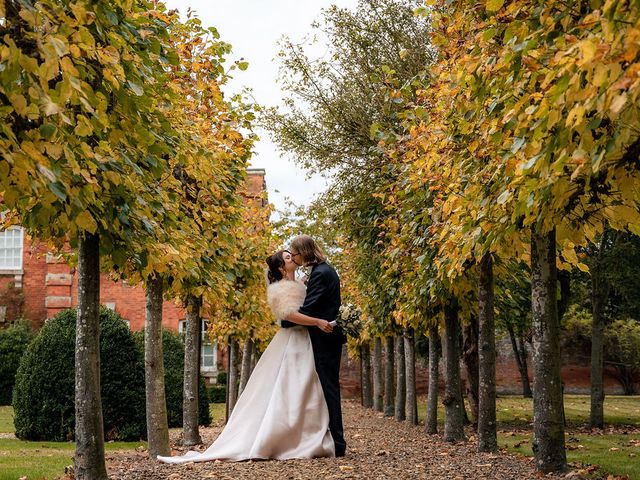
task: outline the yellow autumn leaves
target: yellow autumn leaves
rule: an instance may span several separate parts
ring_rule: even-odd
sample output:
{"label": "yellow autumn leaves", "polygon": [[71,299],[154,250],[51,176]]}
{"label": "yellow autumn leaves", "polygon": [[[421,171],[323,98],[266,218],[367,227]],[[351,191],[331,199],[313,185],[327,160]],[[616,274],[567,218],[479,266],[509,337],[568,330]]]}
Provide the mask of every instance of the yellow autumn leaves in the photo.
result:
{"label": "yellow autumn leaves", "polygon": [[[406,105],[405,135],[395,144],[379,144],[401,174],[384,195],[389,217],[383,220],[387,277],[401,279],[396,305],[404,323],[414,323],[424,317],[424,303],[435,306],[450,295],[458,296],[463,305],[476,287],[471,267],[489,251],[504,259],[515,258],[529,262],[531,229],[543,233],[556,229],[560,267],[586,269],[577,252],[582,245],[597,238],[605,224],[635,233],[640,232],[640,168],[638,163],[640,139],[640,5],[624,0],[597,1],[588,3],[528,0],[475,2],[464,0],[449,2],[427,1],[434,28],[432,38],[440,53],[422,86],[414,85],[417,102]],[[421,108],[425,115],[411,115]]]}
{"label": "yellow autumn leaves", "polygon": [[231,46],[219,40],[214,29],[205,29],[196,17],[181,21],[178,12],[164,10],[164,5],[144,0],[99,0],[95,2],[42,0],[38,2],[2,2],[0,33],[0,155],[0,209],[16,212],[22,225],[35,236],[60,245],[70,241],[72,246],[84,232],[100,234],[104,267],[133,282],[144,280],[155,271],[170,279],[168,295],[176,298],[211,293],[208,299],[214,301],[238,287],[226,278],[261,276],[266,246],[260,246],[259,253],[232,265],[226,255],[237,250],[238,243],[265,233],[265,224],[245,216],[241,192],[254,136],[249,133],[254,109],[240,98],[228,100],[221,91],[231,67],[222,68]]}
{"label": "yellow autumn leaves", "polygon": [[[486,2],[484,10],[460,1],[443,10],[444,27],[451,38],[443,47],[441,69],[455,73],[447,76],[446,92],[454,94],[451,104],[443,106],[447,120],[447,132],[459,134],[450,145],[448,167],[482,182],[469,181],[450,199],[445,200],[441,210],[452,224],[469,225],[456,231],[459,245],[478,243],[477,226],[491,222],[491,228],[499,226],[506,235],[515,222],[524,226],[538,224],[544,229],[567,222],[576,226],[581,222],[597,224],[606,219],[616,223],[617,228],[637,229],[637,175],[621,183],[620,158],[637,138],[630,127],[640,91],[638,7],[623,1],[596,2],[591,12],[583,13],[562,2],[515,1],[503,6],[501,2]],[[574,231],[569,240],[578,245],[592,239],[602,228],[567,228],[561,231]],[[497,235],[492,251],[508,238]],[[467,215],[473,206],[484,205],[474,216]],[[466,208],[452,208],[449,203],[460,204],[459,193]],[[466,259],[466,250],[452,253]]]}

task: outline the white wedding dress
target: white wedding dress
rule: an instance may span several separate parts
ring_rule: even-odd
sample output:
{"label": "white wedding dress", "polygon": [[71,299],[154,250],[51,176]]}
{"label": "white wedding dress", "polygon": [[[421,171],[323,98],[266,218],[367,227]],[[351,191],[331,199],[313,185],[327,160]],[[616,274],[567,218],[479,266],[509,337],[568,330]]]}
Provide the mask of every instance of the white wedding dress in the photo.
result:
{"label": "white wedding dress", "polygon": [[[328,428],[329,416],[321,385],[315,369],[314,357],[307,327],[280,328],[259,360],[224,429],[210,447],[202,453],[191,451],[182,456],[170,457],[157,456],[158,460],[168,463],[180,463],[218,460],[239,461],[253,459],[284,459],[330,457],[335,455],[334,443]],[[290,313],[297,310],[304,300],[305,286],[293,281],[284,280],[268,286],[269,304],[276,318],[283,318]]]}

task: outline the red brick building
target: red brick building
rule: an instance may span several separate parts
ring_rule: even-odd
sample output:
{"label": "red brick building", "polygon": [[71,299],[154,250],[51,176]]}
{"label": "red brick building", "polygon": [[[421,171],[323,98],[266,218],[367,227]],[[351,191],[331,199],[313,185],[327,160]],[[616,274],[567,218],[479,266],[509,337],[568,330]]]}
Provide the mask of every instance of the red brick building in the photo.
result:
{"label": "red brick building", "polygon": [[[31,321],[35,328],[39,328],[46,320],[62,310],[77,305],[77,277],[75,270],[69,267],[60,257],[50,254],[38,241],[27,236],[22,228],[16,227],[0,232],[0,326],[21,316]],[[126,320],[133,331],[143,329],[145,320],[145,292],[142,287],[129,285],[124,281],[113,281],[104,273],[101,278],[100,299],[102,304],[116,311]],[[248,202],[264,202],[264,193],[266,189],[264,169],[249,169],[245,197]],[[184,309],[179,305],[171,301],[165,301],[163,307],[163,323],[165,327],[180,332],[186,315]],[[216,345],[204,340],[202,355],[202,368],[210,377],[216,374],[219,360]]]}

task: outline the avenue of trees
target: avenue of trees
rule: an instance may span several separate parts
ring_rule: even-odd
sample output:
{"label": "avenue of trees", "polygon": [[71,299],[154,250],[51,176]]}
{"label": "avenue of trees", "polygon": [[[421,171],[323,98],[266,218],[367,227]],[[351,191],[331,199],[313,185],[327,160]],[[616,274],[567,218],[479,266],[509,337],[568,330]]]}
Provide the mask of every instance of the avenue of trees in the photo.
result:
{"label": "avenue of trees", "polygon": [[[328,52],[321,58],[310,57],[303,46],[287,39],[281,45],[282,84],[288,96],[283,108],[269,110],[262,119],[276,141],[306,167],[331,176],[333,186],[303,213],[296,228],[317,234],[325,244],[341,252],[334,258],[346,286],[345,299],[361,307],[365,330],[349,344],[362,358],[364,403],[400,420],[415,421],[414,338],[428,336],[430,383],[426,430],[434,434],[438,357],[442,356],[446,386],[442,402],[445,407],[444,439],[453,441],[465,438],[463,395],[467,397],[480,451],[496,451],[495,331],[505,332],[511,340],[525,388],[534,401],[534,448],[537,469],[546,472],[566,469],[561,366],[561,318],[566,317],[570,333],[583,342],[568,342],[592,359],[592,426],[603,428],[603,366],[617,364],[628,379],[637,371],[637,317],[633,311],[633,267],[622,252],[631,252],[640,232],[640,142],[638,116],[640,85],[640,11],[637,4],[623,0],[591,1],[490,0],[481,2],[460,1],[362,0],[354,11],[330,7],[313,27],[326,37]],[[609,344],[627,358],[604,358]],[[459,361],[465,370],[467,391],[462,390]],[[523,380],[531,367],[534,384]],[[533,363],[527,366],[527,351],[533,351]],[[381,351],[386,350],[386,363],[381,363]],[[611,308],[622,303],[624,312]]]}
{"label": "avenue of trees", "polygon": [[[275,226],[281,240],[301,231],[313,235],[329,250],[342,278],[344,302],[357,306],[361,327],[348,344],[362,364],[363,404],[398,420],[416,423],[415,359],[419,348],[428,351],[430,376],[425,432],[437,433],[436,405],[445,404],[444,439],[454,441],[465,439],[465,396],[480,451],[497,451],[495,346],[497,330],[509,337],[523,381],[523,395],[533,396],[536,467],[544,473],[566,469],[560,353],[567,350],[592,359],[591,426],[603,428],[603,368],[611,365],[631,390],[639,369],[637,267],[640,263],[640,115],[640,6],[626,0],[486,0],[361,0],[354,11],[330,6],[313,26],[328,43],[324,58],[310,58],[304,45],[285,38],[281,44],[282,82],[288,96],[282,109],[264,110],[261,120],[278,144],[311,171],[330,175],[333,186],[294,221]],[[144,337],[145,415],[150,457],[169,454],[167,398],[163,360],[162,301],[170,298],[186,307],[182,420],[184,445],[199,444],[199,360],[202,318],[208,317],[212,333],[229,348],[227,407],[230,414],[260,352],[276,330],[265,305],[264,258],[278,245],[261,198],[245,203],[242,192],[254,138],[251,128],[256,108],[239,97],[227,98],[222,92],[232,70],[247,68],[244,62],[226,63],[231,47],[219,39],[217,31],[149,0],[99,0],[89,3],[53,0],[8,0],[0,3],[0,206],[3,227],[19,224],[77,266],[79,283],[75,341],[75,478],[106,479],[100,376],[99,272],[145,286],[147,294]],[[438,400],[438,362],[444,364],[445,394]]]}
{"label": "avenue of trees", "polygon": [[[146,286],[147,296],[144,350],[147,431],[150,455],[169,454],[162,343],[162,300],[171,298],[183,303],[188,311],[184,365],[183,422],[185,444],[198,443],[198,377],[202,316],[213,317],[232,304],[240,316],[265,317],[263,290],[255,288],[269,247],[268,209],[248,213],[242,194],[254,136],[251,131],[254,107],[239,97],[226,98],[222,90],[232,70],[246,68],[246,62],[226,63],[231,46],[220,40],[215,28],[204,28],[196,17],[179,18],[178,12],[165,10],[161,3],[146,1],[7,1],[0,4],[0,97],[2,101],[0,144],[0,209],[3,213],[3,227],[20,223],[27,233],[61,252],[77,267],[79,282],[75,346],[75,424],[72,428],[76,443],[73,474],[80,479],[106,479],[100,373],[99,272]],[[255,338],[263,340],[265,333],[256,328]],[[244,241],[250,248],[237,248]]]}

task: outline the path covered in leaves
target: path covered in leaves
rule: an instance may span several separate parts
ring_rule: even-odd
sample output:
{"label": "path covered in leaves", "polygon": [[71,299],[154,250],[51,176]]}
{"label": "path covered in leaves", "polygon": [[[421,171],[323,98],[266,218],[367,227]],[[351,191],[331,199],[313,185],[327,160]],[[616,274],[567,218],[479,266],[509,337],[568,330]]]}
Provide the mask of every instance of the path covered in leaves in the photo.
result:
{"label": "path covered in leaves", "polygon": [[[439,436],[430,436],[423,433],[422,426],[416,427],[388,418],[382,418],[381,414],[363,408],[353,401],[344,401],[343,406],[344,411],[345,435],[349,446],[347,456],[343,458],[282,461],[264,461],[231,463],[215,462],[195,463],[184,465],[168,465],[149,460],[144,452],[122,452],[108,454],[107,463],[110,478],[121,480],[154,479],[184,480],[191,479],[311,479],[415,479],[421,478],[459,480],[468,479],[538,479],[542,476],[536,473],[530,460],[504,453],[494,454],[482,454],[475,452],[475,441],[453,445],[443,442]],[[205,444],[210,444],[220,431],[221,426],[201,430]],[[172,445],[178,438],[179,430],[172,434]],[[556,476],[548,475],[543,478],[564,478],[564,475]],[[183,453],[177,447],[172,454]]]}

